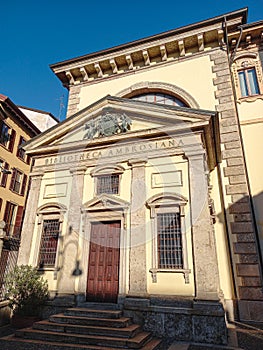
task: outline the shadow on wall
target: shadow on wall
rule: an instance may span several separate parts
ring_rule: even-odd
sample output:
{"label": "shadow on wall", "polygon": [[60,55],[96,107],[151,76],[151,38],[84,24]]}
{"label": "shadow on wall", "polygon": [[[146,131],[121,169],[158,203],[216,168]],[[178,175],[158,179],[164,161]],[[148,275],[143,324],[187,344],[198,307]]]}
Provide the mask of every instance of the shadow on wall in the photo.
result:
{"label": "shadow on wall", "polygon": [[[248,196],[244,196],[234,203],[230,205],[226,211],[221,213],[217,216],[219,221],[225,225],[226,220],[224,220],[225,215],[229,220],[231,229],[228,233],[228,241],[230,253],[230,259],[232,260],[233,272],[233,284],[235,275],[241,283],[234,285],[237,296],[238,294],[237,300],[248,300],[263,301],[262,280],[262,273],[263,235],[263,192],[262,192],[252,198],[253,207],[257,226],[257,230],[254,229],[253,220],[251,213],[251,204]],[[261,265],[261,269],[258,269],[258,265]]]}

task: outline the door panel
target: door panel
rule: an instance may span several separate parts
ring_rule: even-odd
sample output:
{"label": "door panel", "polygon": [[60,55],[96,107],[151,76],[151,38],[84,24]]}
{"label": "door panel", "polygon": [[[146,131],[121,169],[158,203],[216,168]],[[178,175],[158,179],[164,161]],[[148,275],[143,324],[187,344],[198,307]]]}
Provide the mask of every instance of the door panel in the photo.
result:
{"label": "door panel", "polygon": [[90,249],[88,270],[87,291],[87,300],[94,301],[115,302],[117,301],[119,281],[119,257],[120,253],[119,249],[120,235],[120,221],[116,221],[114,222],[106,222],[92,223],[91,228]]}

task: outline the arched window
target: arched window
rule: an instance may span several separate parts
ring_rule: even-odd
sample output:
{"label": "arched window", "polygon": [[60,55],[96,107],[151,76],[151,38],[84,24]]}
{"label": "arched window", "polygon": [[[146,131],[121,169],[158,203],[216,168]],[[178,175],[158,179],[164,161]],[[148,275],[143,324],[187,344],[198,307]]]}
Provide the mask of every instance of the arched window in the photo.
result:
{"label": "arched window", "polygon": [[185,102],[174,96],[166,93],[158,92],[146,92],[148,93],[143,93],[138,95],[132,96],[131,99],[141,101],[161,104],[173,106],[188,107]]}

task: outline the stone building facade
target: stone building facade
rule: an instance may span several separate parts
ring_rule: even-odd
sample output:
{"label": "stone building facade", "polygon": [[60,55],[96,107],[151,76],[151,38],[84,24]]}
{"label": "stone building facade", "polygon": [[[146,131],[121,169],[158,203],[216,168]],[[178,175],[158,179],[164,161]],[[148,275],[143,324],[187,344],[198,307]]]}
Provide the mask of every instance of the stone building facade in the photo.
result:
{"label": "stone building facade", "polygon": [[[226,343],[224,314],[233,319],[258,322],[262,320],[263,308],[260,236],[260,214],[255,196],[262,191],[251,151],[252,144],[256,150],[256,140],[251,140],[251,128],[262,126],[262,69],[260,55],[262,35],[262,23],[246,25],[247,9],[242,9],[218,17],[92,54],[51,65],[52,70],[69,90],[67,119],[26,144],[25,149],[34,160],[19,259],[19,263],[39,266],[49,282],[49,287],[54,296],[73,296],[79,301],[117,302],[129,313],[160,335],[174,336],[178,339]],[[242,63],[245,56],[249,57],[247,65]],[[252,114],[252,123],[247,111]]]}

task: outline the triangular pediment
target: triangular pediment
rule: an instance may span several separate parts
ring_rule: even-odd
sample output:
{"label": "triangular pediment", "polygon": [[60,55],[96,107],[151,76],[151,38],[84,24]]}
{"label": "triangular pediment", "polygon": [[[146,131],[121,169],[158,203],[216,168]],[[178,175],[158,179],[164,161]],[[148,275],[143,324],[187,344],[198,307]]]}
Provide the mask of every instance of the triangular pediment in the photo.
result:
{"label": "triangular pediment", "polygon": [[32,139],[24,146],[25,150],[29,153],[38,153],[60,150],[64,148],[79,147],[83,149],[91,145],[96,145],[105,142],[114,142],[139,135],[140,138],[142,135],[160,131],[167,133],[172,130],[181,130],[208,125],[215,113],[208,111],[199,110],[183,107],[168,106],[132,100],[117,97],[107,96],[106,97],[80,111],[52,128]]}
{"label": "triangular pediment", "polygon": [[91,211],[120,210],[124,210],[128,208],[129,207],[129,203],[121,199],[109,194],[102,194],[85,203],[82,207],[82,210],[87,211]]}

